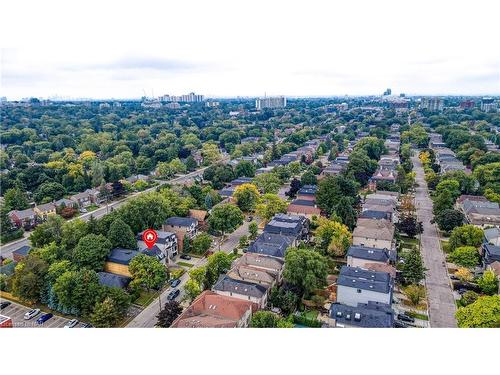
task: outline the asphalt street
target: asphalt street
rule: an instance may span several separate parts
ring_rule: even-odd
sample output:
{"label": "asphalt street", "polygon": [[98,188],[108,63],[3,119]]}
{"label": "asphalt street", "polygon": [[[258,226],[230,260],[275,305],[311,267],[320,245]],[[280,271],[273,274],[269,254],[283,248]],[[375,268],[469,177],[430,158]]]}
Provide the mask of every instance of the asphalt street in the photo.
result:
{"label": "asphalt street", "polygon": [[427,270],[425,280],[429,309],[430,327],[457,327],[455,317],[456,307],[446,267],[445,257],[441,248],[439,240],[439,236],[435,225],[430,222],[433,218],[432,209],[433,207],[425,179],[422,165],[418,157],[418,151],[415,151],[412,160],[416,177],[417,186],[415,200],[418,220],[423,223],[423,232],[420,237],[421,243],[421,251],[423,258],[424,264]]}

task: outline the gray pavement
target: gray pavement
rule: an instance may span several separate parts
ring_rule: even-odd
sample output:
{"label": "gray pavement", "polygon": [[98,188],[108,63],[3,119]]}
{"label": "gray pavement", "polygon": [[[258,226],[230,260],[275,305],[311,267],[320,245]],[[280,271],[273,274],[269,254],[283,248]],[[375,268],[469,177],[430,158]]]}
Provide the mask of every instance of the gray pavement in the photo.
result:
{"label": "gray pavement", "polygon": [[430,327],[457,327],[455,317],[456,307],[445,263],[445,257],[440,246],[439,236],[435,225],[430,223],[433,217],[432,210],[433,206],[429,194],[422,165],[418,157],[418,150],[412,158],[414,169],[416,173],[416,181],[418,185],[415,199],[418,220],[423,223],[423,233],[420,237],[421,243],[421,251],[425,267],[427,268],[425,280],[429,309]]}
{"label": "gray pavement", "polygon": [[[47,312],[41,311],[38,315],[34,317],[29,320],[24,320],[24,314],[32,309],[30,308],[14,302],[12,302],[11,305],[1,310],[0,312],[2,315],[10,317],[12,320],[14,328],[62,328],[71,320],[54,314],[54,316],[42,324],[37,324],[37,319]],[[81,328],[85,323],[80,322],[73,328]],[[4,298],[2,301],[6,301]]]}

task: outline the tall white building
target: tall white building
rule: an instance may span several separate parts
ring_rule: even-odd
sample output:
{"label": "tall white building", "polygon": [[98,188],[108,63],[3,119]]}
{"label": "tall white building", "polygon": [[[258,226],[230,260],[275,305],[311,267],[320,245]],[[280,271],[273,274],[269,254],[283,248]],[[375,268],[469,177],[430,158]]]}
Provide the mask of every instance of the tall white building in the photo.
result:
{"label": "tall white building", "polygon": [[286,107],[286,97],[282,96],[280,97],[275,97],[257,98],[256,101],[256,109],[259,110],[266,108],[282,108]]}
{"label": "tall white building", "polygon": [[442,111],[444,107],[444,100],[440,98],[422,98],[420,108],[429,110],[430,111],[434,112],[438,111]]}
{"label": "tall white building", "polygon": [[192,93],[187,94],[179,96],[169,95],[168,94],[161,97],[159,99],[163,102],[184,102],[188,103],[197,102],[201,102],[205,99],[203,95],[198,95],[192,92]]}
{"label": "tall white building", "polygon": [[484,97],[486,98],[482,98],[481,103],[481,110],[485,112],[496,111],[497,107],[497,104],[496,104],[494,99],[489,97]]}

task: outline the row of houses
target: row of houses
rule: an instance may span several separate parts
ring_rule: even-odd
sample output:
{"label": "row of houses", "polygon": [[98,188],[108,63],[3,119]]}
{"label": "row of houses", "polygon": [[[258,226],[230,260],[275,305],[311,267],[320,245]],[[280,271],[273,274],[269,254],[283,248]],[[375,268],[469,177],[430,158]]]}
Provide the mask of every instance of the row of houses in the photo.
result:
{"label": "row of houses", "polygon": [[173,323],[171,327],[178,328],[182,327],[199,328],[234,327],[249,327],[252,313],[267,306],[270,291],[273,286],[278,285],[282,282],[282,275],[285,263],[284,259],[287,249],[300,243],[309,240],[309,221],[305,216],[277,214],[266,225],[263,232],[249,246],[243,256],[233,262],[231,269],[221,275],[210,291],[203,291],[179,316]]}
{"label": "row of houses", "polygon": [[430,133],[430,148],[434,151],[436,164],[440,166],[440,172],[445,173],[451,171],[465,171],[466,169],[462,162],[458,159],[453,151],[446,146],[442,139],[442,135],[435,133]]}
{"label": "row of houses", "polygon": [[[398,216],[397,212],[399,193],[379,190],[372,194],[367,194],[362,203],[356,226],[352,234],[352,243],[347,252],[347,264],[341,268],[336,284],[336,301],[330,305],[328,324],[332,327],[391,328],[394,324],[394,312],[392,308],[393,294],[396,275],[396,270],[395,266],[397,258],[395,235],[395,223]],[[392,134],[386,145],[390,153],[381,157],[378,168],[371,180],[372,188],[376,189],[376,181],[387,181],[394,182],[397,175],[396,169],[399,164],[399,128],[391,128]]]}

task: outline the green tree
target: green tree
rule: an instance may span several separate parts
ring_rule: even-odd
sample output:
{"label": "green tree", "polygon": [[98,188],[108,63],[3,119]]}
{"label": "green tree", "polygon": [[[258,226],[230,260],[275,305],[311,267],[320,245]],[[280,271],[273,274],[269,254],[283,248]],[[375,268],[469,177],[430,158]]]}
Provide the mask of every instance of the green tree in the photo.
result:
{"label": "green tree", "polygon": [[476,248],[472,246],[462,246],[456,248],[449,254],[448,259],[452,262],[460,266],[471,268],[479,264],[480,257],[478,252]]}
{"label": "green tree", "polygon": [[461,226],[464,220],[464,216],[462,212],[452,209],[445,209],[437,214],[434,219],[438,226],[440,230],[444,231],[449,232],[455,228]]}
{"label": "green tree", "polygon": [[273,287],[270,293],[269,302],[271,306],[279,308],[285,314],[289,314],[293,313],[296,309],[299,301],[299,297],[294,293],[290,290],[287,290],[282,287],[281,288]]}
{"label": "green tree", "polygon": [[256,176],[253,180],[253,182],[263,194],[271,193],[273,194],[277,194],[282,184],[281,180],[276,174],[272,173],[263,173]]}
{"label": "green tree", "polygon": [[101,271],[104,267],[104,263],[112,248],[112,244],[106,237],[102,235],[88,234],[80,239],[73,252],[73,262],[79,267],[85,267],[97,271]]}
{"label": "green tree", "polygon": [[286,265],[283,276],[286,281],[298,287],[301,291],[307,295],[313,290],[325,286],[328,269],[326,258],[312,249],[298,248],[289,248],[285,256],[285,263]]}
{"label": "green tree", "polygon": [[334,214],[338,216],[341,220],[344,225],[346,225],[351,231],[355,227],[357,214],[352,205],[352,198],[346,197],[341,197],[338,202],[334,207]]}
{"label": "green tree", "polygon": [[365,137],[358,141],[355,147],[355,151],[361,149],[365,151],[367,155],[370,159],[379,160],[381,155],[382,155],[388,151],[384,145],[384,140],[374,137]]}
{"label": "green tree", "polygon": [[137,242],[135,237],[129,225],[119,218],[112,223],[108,232],[108,238],[111,243],[113,248],[137,249]]}
{"label": "green tree", "polygon": [[44,285],[44,278],[48,270],[48,266],[46,262],[34,255],[29,255],[16,265],[12,281],[12,291],[14,295],[25,301],[32,302],[39,302],[40,300]]}
{"label": "green tree", "polygon": [[410,301],[413,306],[417,307],[422,299],[425,298],[425,288],[421,285],[417,285],[413,284],[408,286],[404,289],[404,293],[406,296]]}
{"label": "green tree", "polygon": [[194,280],[193,279],[189,279],[186,283],[184,287],[184,290],[187,296],[190,300],[194,300],[203,290],[201,286]]}
{"label": "green tree", "polygon": [[456,315],[458,326],[461,328],[500,328],[500,295],[495,296],[484,296],[480,297],[473,303],[465,307],[461,307],[457,310]]}
{"label": "green tree", "polygon": [[74,271],[67,271],[57,278],[53,286],[54,293],[57,298],[59,305],[66,309],[74,311],[76,310],[80,315],[86,315],[90,313],[99,297],[101,290],[96,272],[85,268]]}
{"label": "green tree", "polygon": [[250,324],[250,328],[276,328],[279,320],[281,320],[279,316],[269,311],[256,311],[252,316]]}
{"label": "green tree", "polygon": [[301,178],[301,181],[302,185],[316,185],[317,183],[317,179],[315,175],[310,171],[309,170],[305,172],[304,173]]}
{"label": "green tree", "polygon": [[134,282],[145,287],[148,291],[153,288],[159,288],[164,284],[168,276],[166,268],[154,257],[148,256],[144,254],[139,254],[132,259],[129,265],[129,270],[134,280]]}
{"label": "green tree", "polygon": [[64,219],[57,215],[50,215],[45,223],[39,225],[34,229],[29,238],[30,241],[33,247],[42,247],[53,242],[60,245],[62,238],[62,228],[64,223]]}
{"label": "green tree", "polygon": [[352,242],[352,235],[347,226],[339,222],[320,217],[318,220],[318,226],[315,232],[316,246],[324,253],[334,256],[344,256]]}
{"label": "green tree", "polygon": [[0,243],[5,243],[21,237],[23,236],[23,230],[19,229],[12,225],[12,223],[8,215],[7,209],[2,205],[0,208]]}
{"label": "green tree", "polygon": [[259,198],[260,194],[255,185],[246,183],[236,187],[233,196],[236,200],[238,207],[243,211],[248,212],[254,210]]}
{"label": "green tree", "polygon": [[93,313],[91,315],[90,319],[93,325],[98,328],[109,328],[113,327],[118,323],[121,318],[115,303],[109,296],[101,302],[96,303]]}
{"label": "green tree", "polygon": [[494,272],[489,270],[486,270],[483,274],[478,280],[477,282],[483,293],[489,295],[493,295],[498,293],[499,291],[498,284],[498,280]]}
{"label": "green tree", "polygon": [[402,276],[406,284],[417,284],[424,279],[425,275],[425,268],[419,250],[415,249],[411,249],[403,252],[401,256],[403,262],[401,266],[401,270]]}
{"label": "green tree", "polygon": [[434,198],[433,207],[433,212],[436,217],[437,214],[438,216],[441,211],[452,209],[453,206],[455,202],[455,198],[451,192],[447,190],[445,190],[439,194]]}
{"label": "green tree", "polygon": [[63,197],[66,192],[64,186],[57,182],[43,182],[34,194],[34,198],[37,203],[51,202],[52,201],[57,200]]}
{"label": "green tree", "polygon": [[178,302],[173,300],[174,301],[169,301],[165,303],[164,307],[157,316],[158,321],[157,326],[159,327],[166,328],[170,327],[177,317],[181,314],[183,310],[181,306],[180,306]]}
{"label": "green tree", "polygon": [[322,179],[318,186],[318,189],[316,195],[316,199],[318,206],[330,216],[335,210],[340,200],[344,197],[349,197],[354,200],[357,196],[357,187],[354,181],[342,176],[333,176]]}
{"label": "green tree", "polygon": [[281,199],[278,195],[274,194],[265,194],[261,196],[261,197],[256,207],[256,214],[264,220],[269,221],[272,217],[278,213],[285,213],[287,208],[288,204],[285,200]]}
{"label": "green tree", "polygon": [[464,226],[454,228],[451,234],[448,244],[450,252],[458,247],[465,246],[472,246],[478,248],[482,244],[484,236],[483,230],[474,226],[475,225],[462,225]]}
{"label": "green tree", "polygon": [[192,251],[196,254],[205,254],[210,248],[212,244],[212,238],[209,234],[205,233],[201,233],[193,239],[192,244]]}
{"label": "green tree", "polygon": [[208,221],[209,226],[212,230],[221,232],[223,237],[225,233],[231,233],[238,227],[243,224],[243,214],[239,208],[231,204],[222,204],[213,208]]}
{"label": "green tree", "polygon": [[254,221],[252,221],[249,225],[249,229],[250,239],[254,240],[257,236],[258,232],[258,226],[256,222]]}
{"label": "green tree", "polygon": [[256,167],[254,163],[250,161],[246,160],[241,160],[236,166],[235,171],[236,177],[254,177],[255,175]]}
{"label": "green tree", "polygon": [[460,195],[460,183],[457,181],[453,179],[446,179],[448,180],[443,180],[437,184],[436,188],[435,190],[438,195],[446,191],[450,192],[452,197],[453,197],[454,202]]}
{"label": "green tree", "polygon": [[218,252],[209,256],[206,268],[205,278],[204,285],[205,289],[210,289],[215,283],[221,274],[225,273],[231,268],[232,259],[229,255],[223,252]]}
{"label": "green tree", "polygon": [[5,191],[4,196],[4,203],[5,207],[9,210],[21,210],[25,209],[29,207],[29,202],[27,196],[25,192],[18,188],[12,188]]}
{"label": "green tree", "polygon": [[197,168],[197,164],[193,156],[191,155],[190,154],[186,160],[186,167],[188,171],[193,171]]}
{"label": "green tree", "polygon": [[62,226],[62,233],[61,244],[67,251],[73,249],[78,243],[81,238],[89,234],[89,229],[86,222],[81,219],[76,219],[71,221],[65,222]]}

